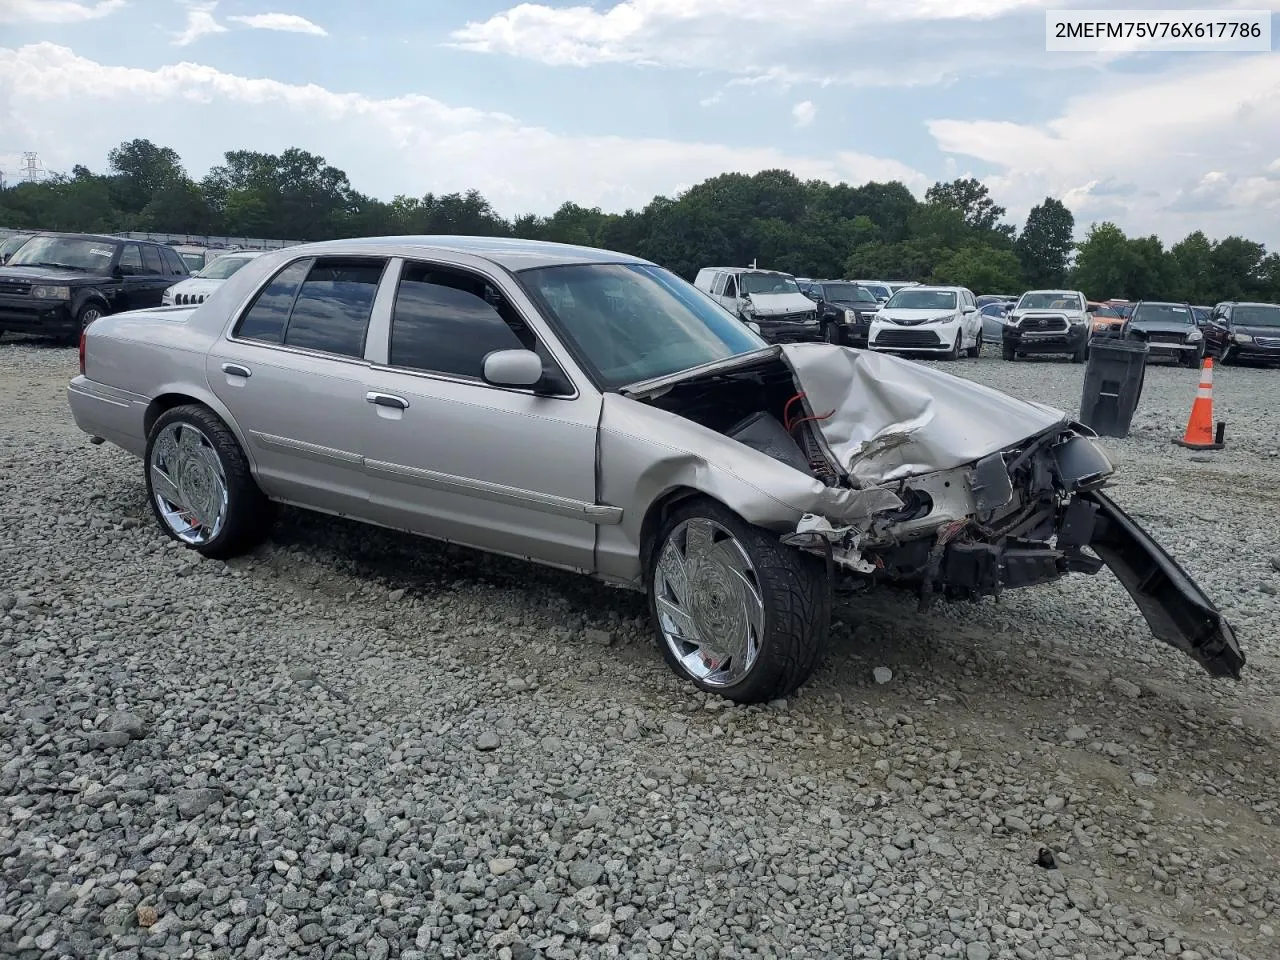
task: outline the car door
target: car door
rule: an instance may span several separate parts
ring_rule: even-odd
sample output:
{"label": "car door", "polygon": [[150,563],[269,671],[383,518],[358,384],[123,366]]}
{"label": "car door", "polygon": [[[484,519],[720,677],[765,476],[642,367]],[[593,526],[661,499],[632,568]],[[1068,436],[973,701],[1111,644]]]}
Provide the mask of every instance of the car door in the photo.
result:
{"label": "car door", "polygon": [[[514,282],[475,263],[467,267],[423,260],[402,262],[387,330],[372,341],[362,428],[372,511],[377,522],[483,549],[583,571],[593,570],[596,533],[596,447],[601,398],[597,392],[576,386],[548,345],[526,318],[534,314],[532,305]],[[483,378],[483,360],[492,350],[533,349],[541,355],[548,382],[547,394],[490,385]]]}
{"label": "car door", "polygon": [[1209,321],[1204,330],[1207,351],[1220,355],[1229,338],[1229,308],[1219,304],[1211,313]]}
{"label": "car door", "polygon": [[283,266],[255,292],[207,356],[207,378],[212,390],[240,426],[262,488],[271,497],[328,512],[368,519],[368,490],[363,468],[364,440],[369,405],[365,400],[368,364],[364,357],[370,321],[381,306],[379,283],[389,261],[385,256],[302,257]]}
{"label": "car door", "polygon": [[142,271],[136,279],[136,296],[132,298],[137,307],[152,307],[161,305],[164,290],[169,284],[166,268],[157,245],[143,243],[140,247],[142,258]]}

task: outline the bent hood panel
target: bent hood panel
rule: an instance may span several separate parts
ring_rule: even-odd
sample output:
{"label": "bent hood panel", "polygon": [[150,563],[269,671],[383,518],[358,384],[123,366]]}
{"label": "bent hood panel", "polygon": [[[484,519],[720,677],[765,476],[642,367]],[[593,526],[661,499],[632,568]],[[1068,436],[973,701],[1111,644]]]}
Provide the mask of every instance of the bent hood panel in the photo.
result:
{"label": "bent hood panel", "polygon": [[789,344],[780,346],[784,359],[791,368],[811,413],[819,417],[834,410],[829,418],[819,421],[821,433],[841,469],[861,483],[880,483],[965,465],[1068,421],[1067,415],[1052,407],[1015,398],[977,383],[892,356],[825,344]]}
{"label": "bent hood panel", "polygon": [[800,293],[786,293],[784,294],[751,294],[748,298],[756,315],[762,317],[766,317],[792,313],[812,311],[816,309],[816,303]]}
{"label": "bent hood panel", "polygon": [[192,278],[178,282],[168,289],[174,294],[197,295],[211,296],[225,281],[220,280],[201,278]]}

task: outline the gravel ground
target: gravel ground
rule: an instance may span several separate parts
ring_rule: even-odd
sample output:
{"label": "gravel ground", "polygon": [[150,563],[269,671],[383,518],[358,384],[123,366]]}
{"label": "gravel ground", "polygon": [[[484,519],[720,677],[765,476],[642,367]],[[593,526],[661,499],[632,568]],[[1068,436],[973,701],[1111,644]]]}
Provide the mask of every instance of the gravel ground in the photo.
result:
{"label": "gravel ground", "polygon": [[[111,447],[91,447],[73,425],[63,397],[76,352],[7,338],[0,348],[0,957],[43,957],[691,957],[990,958],[1280,957],[1280,773],[1277,769],[1280,551],[1280,372],[1221,368],[1214,401],[1227,426],[1227,450],[1197,455],[1173,446],[1195,394],[1195,371],[1151,368],[1133,437],[1106,443],[1122,472],[1114,493],[1206,587],[1235,624],[1250,662],[1244,682],[1217,681],[1153,639],[1109,572],[922,615],[898,597],[847,597],[830,658],[792,702],[736,708],[679,684],[650,643],[641,599],[585,580],[321,517],[286,512],[271,544],[233,564],[205,561],[162,538],[146,507],[139,464]],[[1074,411],[1083,368],[1056,361],[1009,363],[988,357],[946,369]]]}

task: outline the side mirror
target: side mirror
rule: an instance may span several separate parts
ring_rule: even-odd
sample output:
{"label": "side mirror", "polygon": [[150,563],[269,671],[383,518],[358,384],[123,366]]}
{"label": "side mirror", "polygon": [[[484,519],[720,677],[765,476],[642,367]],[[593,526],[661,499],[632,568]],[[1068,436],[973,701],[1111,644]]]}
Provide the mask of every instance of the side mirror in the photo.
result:
{"label": "side mirror", "polygon": [[486,382],[496,386],[519,387],[535,387],[543,378],[543,362],[536,352],[520,349],[492,351],[485,356],[483,366],[483,377]]}
{"label": "side mirror", "polygon": [[977,307],[970,306],[966,306],[962,308],[965,315],[970,315],[976,312]]}

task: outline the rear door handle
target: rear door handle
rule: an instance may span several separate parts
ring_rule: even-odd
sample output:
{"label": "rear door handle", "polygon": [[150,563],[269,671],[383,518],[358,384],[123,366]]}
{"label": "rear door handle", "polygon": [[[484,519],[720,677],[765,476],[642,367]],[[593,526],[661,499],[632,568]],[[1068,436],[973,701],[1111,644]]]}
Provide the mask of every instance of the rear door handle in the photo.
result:
{"label": "rear door handle", "polygon": [[365,395],[367,401],[376,405],[403,410],[409,408],[409,402],[405,399],[398,396],[376,392],[370,392]]}
{"label": "rear door handle", "polygon": [[221,368],[224,373],[230,376],[236,376],[246,378],[251,377],[251,370],[243,365],[228,362],[222,364]]}

